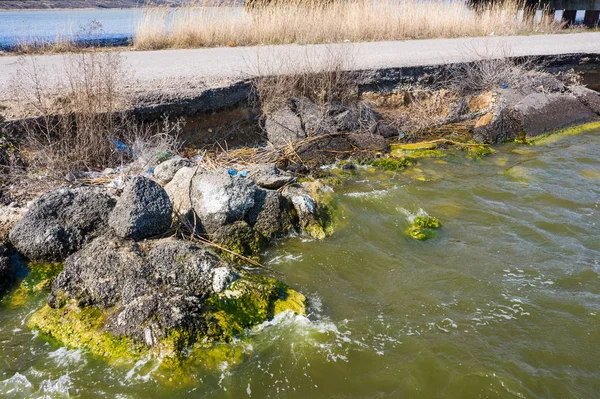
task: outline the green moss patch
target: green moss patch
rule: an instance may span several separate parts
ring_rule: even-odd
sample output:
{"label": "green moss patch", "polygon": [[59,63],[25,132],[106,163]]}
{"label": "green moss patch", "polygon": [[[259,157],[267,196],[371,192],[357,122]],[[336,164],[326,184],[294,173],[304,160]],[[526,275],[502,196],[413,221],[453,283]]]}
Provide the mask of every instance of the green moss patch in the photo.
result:
{"label": "green moss patch", "polygon": [[495,152],[494,151],[493,149],[486,145],[474,145],[466,147],[467,154],[469,158],[477,160],[481,159],[486,156],[491,154]]}
{"label": "green moss patch", "polygon": [[544,145],[551,144],[560,140],[568,136],[578,135],[586,132],[592,130],[600,129],[600,121],[597,121],[569,128],[555,132],[550,133],[538,136],[527,140],[526,142],[531,145]]}
{"label": "green moss patch", "polygon": [[379,158],[374,160],[369,163],[369,165],[379,168],[392,171],[401,170],[416,163],[415,159],[408,157],[402,156],[404,157],[389,157]]}
{"label": "green moss patch", "polygon": [[114,336],[104,331],[104,325],[109,313],[94,307],[78,308],[75,301],[71,301],[59,309],[54,309],[46,305],[34,313],[28,322],[28,326],[53,337],[68,347],[88,349],[91,353],[107,358],[111,363],[121,362],[137,358],[148,350],[142,345],[137,344],[126,338]]}
{"label": "green moss patch", "polygon": [[437,218],[429,216],[416,216],[413,222],[406,231],[408,235],[415,239],[422,241],[435,237],[436,233],[436,230],[440,228],[441,224]]}
{"label": "green moss patch", "polygon": [[8,306],[13,307],[22,306],[32,299],[34,295],[40,292],[49,290],[55,277],[63,270],[63,263],[42,263],[30,262],[28,265],[29,272],[20,283],[17,289],[8,296],[7,300]]}
{"label": "green moss patch", "polygon": [[[85,349],[114,363],[128,362],[149,354],[159,354],[167,359],[181,359],[196,356],[210,355],[211,362],[236,360],[226,358],[231,351],[225,346],[215,346],[220,342],[230,342],[234,337],[242,335],[245,331],[272,318],[276,315],[288,310],[301,315],[306,314],[306,298],[300,293],[274,279],[255,276],[244,276],[233,283],[223,292],[205,300],[205,312],[198,316],[206,319],[207,333],[173,329],[152,348],[128,338],[115,336],[105,330],[107,321],[111,316],[111,309],[105,310],[91,306],[79,308],[75,300],[68,300],[62,308],[54,309],[45,305],[31,316],[28,326],[54,338],[69,347]],[[174,360],[170,364],[178,363]]]}
{"label": "green moss patch", "polygon": [[390,145],[391,151],[391,155],[395,157],[409,157],[414,159],[425,158],[438,158],[447,156],[448,152],[444,150],[438,148],[435,143],[412,143],[410,144],[394,144]]}
{"label": "green moss patch", "polygon": [[251,277],[237,280],[223,292],[210,298],[206,302],[210,309],[208,315],[214,322],[210,324],[209,336],[219,341],[229,341],[234,337],[243,333],[246,329],[264,322],[281,312],[289,310],[301,315],[305,315],[306,298],[301,294],[293,290],[277,280],[258,277]]}

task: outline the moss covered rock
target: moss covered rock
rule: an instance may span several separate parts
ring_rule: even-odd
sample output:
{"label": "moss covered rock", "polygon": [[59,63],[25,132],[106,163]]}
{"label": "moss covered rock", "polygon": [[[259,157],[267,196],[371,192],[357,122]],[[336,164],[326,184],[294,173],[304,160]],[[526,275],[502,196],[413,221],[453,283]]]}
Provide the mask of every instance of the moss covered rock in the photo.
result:
{"label": "moss covered rock", "polygon": [[296,217],[302,230],[314,238],[322,240],[333,233],[333,228],[335,204],[331,192],[332,190],[318,181],[312,181],[299,184],[294,184],[286,187],[282,193],[293,205]]}
{"label": "moss covered rock", "polygon": [[263,323],[278,314],[288,310],[301,315],[305,315],[306,299],[303,295],[291,289],[284,284],[273,279],[257,277],[247,277],[236,281],[223,292],[213,296],[206,301],[210,309],[207,315],[213,322],[209,335],[220,341],[227,341],[251,327]]}
{"label": "moss covered rock", "polygon": [[374,160],[369,163],[370,165],[375,167],[393,171],[405,169],[407,167],[413,165],[417,161],[410,157],[402,156],[400,157],[388,157],[378,158]]}
{"label": "moss covered rock", "polygon": [[435,237],[436,233],[435,231],[441,227],[441,224],[437,218],[425,215],[421,215],[414,218],[412,223],[406,231],[408,235],[415,239],[423,241],[430,238]]}
{"label": "moss covered rock", "polygon": [[8,305],[13,307],[22,306],[28,303],[30,299],[40,292],[49,291],[55,277],[63,270],[63,263],[46,263],[30,262],[25,269],[27,272],[26,276],[20,281],[18,287],[6,298]]}
{"label": "moss covered rock", "polygon": [[64,269],[54,281],[48,303],[31,317],[29,325],[71,347],[87,349],[94,354],[116,361],[134,359],[146,354],[152,354],[167,357],[178,357],[195,347],[207,348],[216,342],[227,342],[244,331],[271,318],[278,313],[287,310],[305,314],[305,297],[276,280],[233,271],[232,267],[201,246],[185,241],[166,239],[142,244],[115,238],[99,238],[66,260]]}

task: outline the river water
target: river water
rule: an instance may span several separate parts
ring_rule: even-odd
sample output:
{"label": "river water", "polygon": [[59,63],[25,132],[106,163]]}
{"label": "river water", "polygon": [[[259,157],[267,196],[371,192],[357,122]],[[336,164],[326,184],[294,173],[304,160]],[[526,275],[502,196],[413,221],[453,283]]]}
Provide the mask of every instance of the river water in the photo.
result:
{"label": "river water", "polygon": [[[600,152],[600,129],[539,146],[508,144],[497,147],[497,153],[476,162],[459,156],[421,161],[416,167],[400,173],[361,170],[335,189],[339,216],[336,234],[322,242],[294,236],[272,247],[266,255],[267,263],[283,273],[282,279],[311,298],[309,318],[286,315],[253,331],[233,345],[239,356],[186,368],[184,373],[169,375],[155,362],[111,366],[81,351],[69,350],[26,329],[26,318],[44,301],[43,294],[24,304],[6,297],[0,306],[0,396],[21,398],[62,397],[101,398],[245,398],[594,398],[600,391]],[[420,212],[438,217],[443,225],[437,237],[422,243],[404,234],[411,218]]]}
{"label": "river water", "polygon": [[136,25],[143,14],[142,10],[130,9],[108,9],[101,10],[93,9],[91,10],[48,10],[0,12],[0,48],[9,47],[28,42],[51,42],[57,39],[65,40],[124,41],[133,37]]}

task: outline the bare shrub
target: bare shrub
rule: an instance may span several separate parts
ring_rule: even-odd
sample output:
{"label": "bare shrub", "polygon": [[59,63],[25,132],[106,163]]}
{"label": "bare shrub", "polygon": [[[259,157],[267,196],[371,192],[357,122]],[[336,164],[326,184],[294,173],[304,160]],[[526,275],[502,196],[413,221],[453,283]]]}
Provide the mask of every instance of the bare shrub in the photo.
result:
{"label": "bare shrub", "polygon": [[533,78],[539,76],[543,63],[531,57],[521,58],[513,56],[512,49],[505,47],[493,47],[487,44],[481,51],[473,47],[463,49],[464,53],[476,61],[466,63],[452,64],[442,68],[436,79],[438,88],[447,88],[463,95],[478,93],[503,87],[518,87],[529,84]]}
{"label": "bare shrub", "polygon": [[21,65],[12,85],[13,94],[22,109],[31,112],[34,116],[22,122],[25,154],[30,168],[50,176],[64,176],[65,173],[100,169],[132,161],[145,152],[138,149],[143,142],[146,148],[153,147],[158,152],[176,151],[177,147],[176,140],[166,136],[178,134],[179,126],[167,123],[162,130],[154,126],[138,125],[130,113],[123,111],[127,106],[122,90],[126,77],[120,54],[112,52],[88,52],[65,56],[63,64],[64,74],[51,75],[37,65],[35,58],[23,57],[20,61]]}
{"label": "bare shrub", "polygon": [[[262,113],[266,115],[287,104],[291,98],[306,98],[317,104],[323,113],[327,112],[331,104],[353,102],[358,100],[357,83],[360,74],[351,71],[354,58],[349,48],[340,47],[335,49],[328,47],[321,53],[311,53],[308,49],[301,60],[277,56],[271,57],[266,63],[259,58],[249,66],[254,76],[259,76],[253,81],[254,93],[260,104]],[[274,71],[284,71],[287,73],[281,74]]]}

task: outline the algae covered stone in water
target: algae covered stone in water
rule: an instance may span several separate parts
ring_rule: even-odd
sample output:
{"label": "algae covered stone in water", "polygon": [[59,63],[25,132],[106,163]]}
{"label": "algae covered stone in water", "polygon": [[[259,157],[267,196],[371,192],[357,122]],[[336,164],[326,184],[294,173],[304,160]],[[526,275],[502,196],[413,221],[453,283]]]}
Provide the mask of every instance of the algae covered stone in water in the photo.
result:
{"label": "algae covered stone in water", "polygon": [[430,238],[434,237],[436,234],[436,230],[440,228],[441,224],[437,218],[425,215],[421,216],[416,216],[413,222],[406,231],[409,235],[415,239],[423,241]]}

